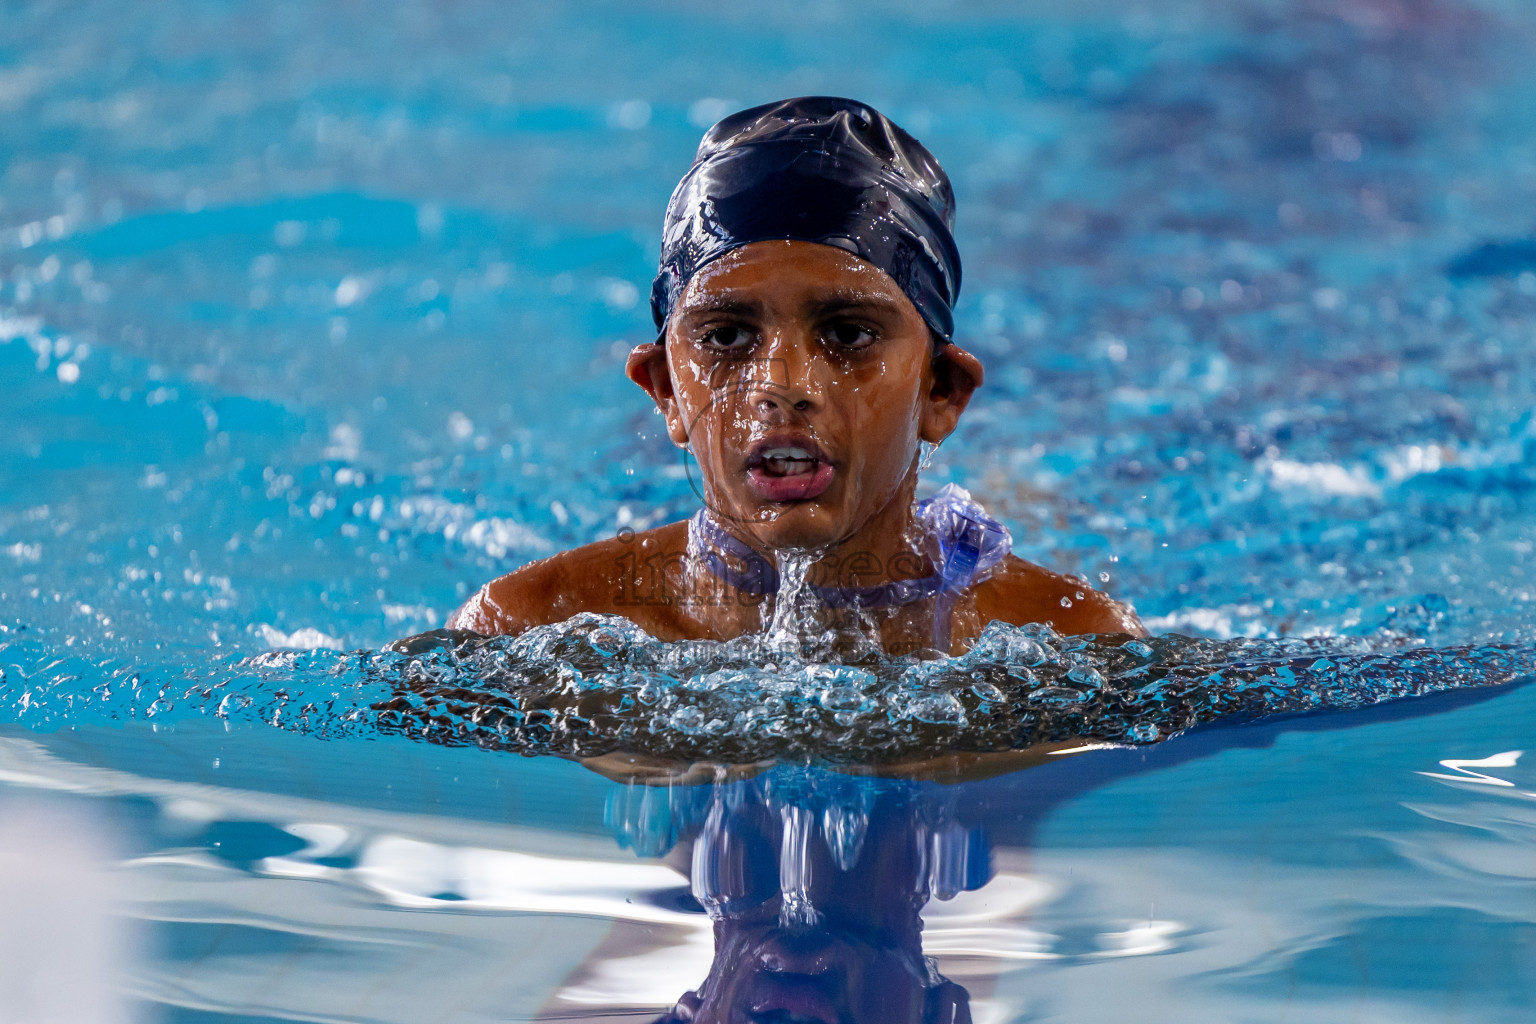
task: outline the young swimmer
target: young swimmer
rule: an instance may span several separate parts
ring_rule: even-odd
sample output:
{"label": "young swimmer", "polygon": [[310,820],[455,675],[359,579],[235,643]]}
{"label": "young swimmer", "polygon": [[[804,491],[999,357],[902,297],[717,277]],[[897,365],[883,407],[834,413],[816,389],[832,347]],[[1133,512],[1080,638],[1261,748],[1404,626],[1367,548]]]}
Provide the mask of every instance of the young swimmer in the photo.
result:
{"label": "young swimmer", "polygon": [[1134,612],[1084,583],[1010,555],[1008,532],[958,488],[948,486],[928,502],[914,503],[922,444],[937,445],[951,433],[983,378],[981,361],[951,340],[961,261],[952,236],[953,194],[945,173],[922,145],[870,106],[845,99],[810,97],[752,108],[715,124],[669,203],[652,307],[659,337],[629,353],[626,374],[653,398],[672,441],[697,457],[706,508],[691,519],[557,554],[488,583],[450,618],[448,626],[488,634],[511,634],[586,612],[624,615],[661,640],[728,639],[750,632],[830,638],[842,650],[877,644],[890,653],[964,651],[988,622],[1049,623],[1062,633],[1143,633]]}

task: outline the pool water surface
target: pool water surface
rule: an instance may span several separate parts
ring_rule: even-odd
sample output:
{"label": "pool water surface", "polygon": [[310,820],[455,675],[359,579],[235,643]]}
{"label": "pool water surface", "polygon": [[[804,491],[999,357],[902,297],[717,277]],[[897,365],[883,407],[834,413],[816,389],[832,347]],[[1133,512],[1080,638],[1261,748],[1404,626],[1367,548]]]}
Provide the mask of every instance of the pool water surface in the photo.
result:
{"label": "pool water surface", "polygon": [[[1536,997],[1534,690],[1536,407],[1536,12],[1513,0],[1197,0],[947,4],[243,4],[188,0],[125,6],[0,3],[0,959],[0,1020],[132,1022],[654,1020],[698,990],[701,1020],[1524,1022]],[[691,515],[695,479],[622,369],[625,352],[652,336],[646,302],[666,199],[707,125],[741,106],[809,92],[862,97],[923,139],[954,179],[965,273],[956,336],[987,364],[987,384],[924,475],[923,493],[957,482],[1012,528],[1015,552],[1130,600],[1153,635],[1144,651],[1004,629],[955,662],[826,665],[739,649],[661,645],[605,620],[463,650],[381,651],[391,640],[435,628],[483,581],[555,551]],[[1008,749],[1077,736],[1091,749],[1028,758]],[[669,775],[662,758],[753,764]],[[874,761],[993,754],[872,772]],[[647,758],[571,761],[621,748]]]}

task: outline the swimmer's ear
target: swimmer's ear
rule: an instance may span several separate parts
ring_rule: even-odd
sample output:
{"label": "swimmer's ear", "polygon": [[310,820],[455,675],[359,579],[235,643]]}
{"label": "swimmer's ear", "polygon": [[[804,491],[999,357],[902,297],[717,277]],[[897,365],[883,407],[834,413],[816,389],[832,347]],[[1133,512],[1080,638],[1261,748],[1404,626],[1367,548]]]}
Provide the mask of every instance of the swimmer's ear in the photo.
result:
{"label": "swimmer's ear", "polygon": [[665,418],[670,439],[680,447],[688,442],[686,425],[679,409],[667,360],[666,346],[656,342],[649,342],[632,348],[626,360],[626,376],[649,394]]}
{"label": "swimmer's ear", "polygon": [[948,343],[937,349],[931,362],[931,381],[918,433],[922,440],[936,444],[942,441],[955,429],[959,418],[985,377],[980,359],[953,343]]}

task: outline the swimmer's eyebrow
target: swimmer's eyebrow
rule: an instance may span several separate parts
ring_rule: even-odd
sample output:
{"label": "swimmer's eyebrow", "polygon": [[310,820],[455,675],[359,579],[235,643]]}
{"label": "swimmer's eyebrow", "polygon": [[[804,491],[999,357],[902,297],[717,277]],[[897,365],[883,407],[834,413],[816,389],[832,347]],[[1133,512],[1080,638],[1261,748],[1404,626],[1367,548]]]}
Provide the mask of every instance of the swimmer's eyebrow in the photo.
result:
{"label": "swimmer's eyebrow", "polygon": [[746,317],[760,317],[763,311],[763,306],[759,303],[734,297],[728,294],[723,294],[704,297],[688,303],[681,312],[684,319],[691,319],[709,315],[725,314]]}
{"label": "swimmer's eyebrow", "polygon": [[[834,315],[860,312],[879,315],[901,316],[901,304],[892,298],[859,291],[841,291],[809,300],[801,308],[801,314],[809,319],[822,319]],[[739,297],[727,292],[704,296],[690,302],[678,311],[683,319],[696,319],[714,315],[731,315],[746,318],[760,318],[765,315],[765,306],[758,301]]]}
{"label": "swimmer's eyebrow", "polygon": [[888,297],[859,292],[834,293],[833,295],[811,301],[806,304],[805,311],[810,317],[819,319],[838,314],[857,312],[899,316],[901,312],[901,305],[896,301]]}

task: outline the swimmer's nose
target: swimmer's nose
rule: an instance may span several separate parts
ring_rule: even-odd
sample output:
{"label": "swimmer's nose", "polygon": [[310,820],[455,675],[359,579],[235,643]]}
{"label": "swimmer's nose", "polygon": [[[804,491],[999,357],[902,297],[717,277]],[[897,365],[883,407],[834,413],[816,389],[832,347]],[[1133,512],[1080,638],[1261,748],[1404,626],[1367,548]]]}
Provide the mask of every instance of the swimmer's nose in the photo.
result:
{"label": "swimmer's nose", "polygon": [[787,386],[774,381],[755,381],[748,395],[749,407],[756,418],[763,422],[776,425],[800,421],[817,404],[805,389],[791,384]]}
{"label": "swimmer's nose", "polygon": [[819,406],[823,390],[819,377],[820,365],[814,354],[807,352],[805,346],[776,340],[767,349],[749,384],[748,402],[753,412],[766,423],[777,423],[802,417]]}

